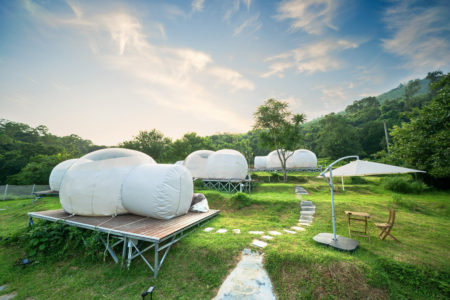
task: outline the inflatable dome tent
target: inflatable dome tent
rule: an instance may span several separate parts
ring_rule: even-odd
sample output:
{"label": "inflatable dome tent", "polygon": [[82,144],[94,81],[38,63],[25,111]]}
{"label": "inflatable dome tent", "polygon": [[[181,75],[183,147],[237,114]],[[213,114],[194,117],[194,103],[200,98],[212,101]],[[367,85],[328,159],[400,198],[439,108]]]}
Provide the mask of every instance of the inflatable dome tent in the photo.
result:
{"label": "inflatable dome tent", "polygon": [[[277,150],[274,150],[267,155],[266,166],[267,169],[278,169],[282,168],[280,159],[279,159],[278,155]],[[286,166],[288,168],[292,168],[292,156],[287,159]],[[286,154],[287,155],[291,154],[292,153],[291,151],[287,151]],[[285,150],[280,150],[283,151]]]}
{"label": "inflatable dome tent", "polygon": [[70,159],[62,162],[55,166],[51,172],[49,179],[49,185],[51,190],[55,191],[59,191],[60,189],[61,183],[67,170],[78,160],[76,159]]}
{"label": "inflatable dome tent", "polygon": [[214,153],[214,151],[208,150],[197,150],[188,155],[184,161],[184,165],[191,173],[193,178],[207,178],[208,176],[206,169],[207,162],[210,155]]}
{"label": "inflatable dome tent", "polygon": [[248,173],[248,165],[246,160],[244,156],[239,152],[235,150],[227,149],[222,149],[210,155],[207,162],[206,171],[209,179],[245,179]]}
{"label": "inflatable dome tent", "polygon": [[254,161],[254,168],[257,169],[266,169],[266,165],[267,157],[265,156],[255,156]]}
{"label": "inflatable dome tent", "polygon": [[291,158],[291,162],[293,166],[293,168],[316,168],[317,166],[317,158],[315,154],[311,151],[304,149],[298,149],[300,150],[296,150]]}
{"label": "inflatable dome tent", "polygon": [[190,173],[185,167],[176,165],[158,165],[150,156],[134,150],[115,148],[96,150],[80,158],[68,168],[62,180],[60,190],[60,201],[63,208],[68,213],[86,216],[100,216],[121,214],[129,212],[139,215],[152,217],[160,219],[167,219],[187,213],[192,199],[193,187]]}

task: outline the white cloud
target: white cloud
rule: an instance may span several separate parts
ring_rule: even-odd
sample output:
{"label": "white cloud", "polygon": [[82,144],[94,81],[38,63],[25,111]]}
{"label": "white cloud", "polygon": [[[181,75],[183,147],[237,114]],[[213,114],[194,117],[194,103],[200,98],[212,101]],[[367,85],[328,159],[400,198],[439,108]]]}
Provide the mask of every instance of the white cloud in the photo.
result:
{"label": "white cloud", "polygon": [[231,2],[230,0],[229,3],[231,3],[226,10],[223,20],[229,21],[233,15],[239,12],[241,5],[241,1],[243,4],[247,9],[248,12],[250,9],[252,0],[234,0]]}
{"label": "white cloud", "polygon": [[[204,52],[188,48],[179,48],[155,45],[151,42],[152,34],[147,33],[139,19],[132,15],[123,11],[119,13],[113,12],[103,12],[99,14],[88,14],[88,9],[84,14],[80,8],[79,13],[75,13],[75,18],[80,22],[72,22],[73,16],[66,18],[58,18],[38,6],[41,13],[34,16],[45,23],[52,23],[70,30],[81,31],[88,47],[93,50],[95,57],[103,63],[109,70],[115,70],[132,78],[138,94],[146,96],[151,103],[182,113],[202,118],[221,122],[235,130],[250,127],[249,121],[233,111],[233,107],[226,106],[227,98],[235,92],[253,90],[254,84],[237,71],[216,64],[210,55]],[[164,26],[158,23],[150,27],[155,27],[159,35],[165,36]],[[90,25],[83,27],[81,23]]]}
{"label": "white cloud", "polygon": [[193,12],[202,11],[203,11],[204,5],[204,0],[193,0],[191,4],[192,10]]}
{"label": "white cloud", "polygon": [[432,6],[425,7],[417,5],[415,1],[396,1],[395,5],[386,10],[384,20],[388,28],[393,33],[391,38],[382,39],[382,46],[388,52],[404,57],[407,61],[404,67],[409,68],[420,68],[426,71],[434,69],[441,68],[450,64],[450,40],[449,5],[448,1],[441,1]]}
{"label": "white cloud", "polygon": [[338,2],[335,0],[286,0],[281,2],[277,10],[279,12],[275,17],[279,20],[292,20],[290,28],[292,30],[303,30],[308,33],[317,35],[322,33],[326,28],[337,29],[332,23],[337,8]]}
{"label": "white cloud", "polygon": [[240,25],[234,30],[233,36],[239,36],[242,32],[247,30],[248,31],[253,33],[257,31],[262,27],[262,23],[259,19],[259,13],[247,19]]}
{"label": "white cloud", "polygon": [[266,78],[275,75],[280,77],[284,77],[284,71],[291,68],[295,69],[297,73],[306,73],[310,74],[319,71],[323,72],[339,68],[341,64],[339,60],[335,56],[336,52],[348,49],[357,48],[359,44],[345,40],[333,40],[325,40],[307,45],[303,45],[298,48],[267,58],[266,61],[270,63],[269,70],[260,76]]}

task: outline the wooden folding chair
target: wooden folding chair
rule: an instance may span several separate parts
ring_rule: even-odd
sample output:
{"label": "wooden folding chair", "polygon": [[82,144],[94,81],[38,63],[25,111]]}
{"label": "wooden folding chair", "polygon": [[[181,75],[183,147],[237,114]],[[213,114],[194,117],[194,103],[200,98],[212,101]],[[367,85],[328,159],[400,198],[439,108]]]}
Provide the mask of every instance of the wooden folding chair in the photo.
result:
{"label": "wooden folding chair", "polygon": [[394,225],[395,221],[395,210],[391,209],[389,209],[389,217],[387,223],[375,223],[375,227],[376,225],[381,231],[379,235],[380,240],[384,240],[388,235],[396,241],[399,242],[401,242],[396,238],[390,233]]}

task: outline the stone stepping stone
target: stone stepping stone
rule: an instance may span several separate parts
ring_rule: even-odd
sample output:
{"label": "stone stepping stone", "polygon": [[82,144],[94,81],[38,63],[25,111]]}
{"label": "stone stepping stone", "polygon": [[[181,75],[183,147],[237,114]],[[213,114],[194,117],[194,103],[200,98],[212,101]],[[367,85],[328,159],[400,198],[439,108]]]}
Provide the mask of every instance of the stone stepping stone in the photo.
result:
{"label": "stone stepping stone", "polygon": [[264,234],[264,231],[249,231],[249,234],[257,235],[261,235]]}
{"label": "stone stepping stone", "polygon": [[285,229],[283,229],[284,231],[290,234],[296,234],[296,232],[294,231],[289,230]]}
{"label": "stone stepping stone", "polygon": [[264,239],[267,240],[271,240],[275,237],[268,235],[264,235],[260,237]]}
{"label": "stone stepping stone", "polygon": [[282,233],[275,231],[268,231],[269,234],[273,236],[273,235],[278,236],[278,235],[282,235]]}
{"label": "stone stepping stone", "polygon": [[227,229],[219,229],[215,232],[218,233],[226,233],[227,231]]}
{"label": "stone stepping stone", "polygon": [[2,295],[0,296],[0,300],[9,300],[15,298],[17,296],[17,292],[15,291],[12,292],[8,294]]}
{"label": "stone stepping stone", "polygon": [[300,186],[296,186],[295,189],[295,193],[298,194],[303,195],[307,195],[309,194],[304,188]]}
{"label": "stone stepping stone", "polygon": [[308,206],[304,206],[304,208],[302,205],[301,210],[302,211],[315,211],[315,207]]}
{"label": "stone stepping stone", "polygon": [[310,216],[314,215],[315,213],[315,211],[303,211],[303,209],[300,213],[301,215]]}
{"label": "stone stepping stone", "polygon": [[314,216],[313,218],[313,216],[301,215],[300,217],[300,221],[313,221]]}
{"label": "stone stepping stone", "polygon": [[253,240],[251,245],[256,247],[263,248],[267,246],[268,244],[266,242],[255,239]]}
{"label": "stone stepping stone", "polygon": [[298,231],[306,231],[306,229],[302,227],[294,226],[292,226],[291,229]]}
{"label": "stone stepping stone", "polygon": [[299,222],[299,225],[304,226],[310,226],[311,224],[311,222],[305,222],[301,221],[303,222]]}
{"label": "stone stepping stone", "polygon": [[312,202],[313,201],[309,201],[303,200],[305,201],[301,201],[301,206],[314,206]]}
{"label": "stone stepping stone", "polygon": [[215,229],[211,227],[208,227],[206,228],[202,231],[206,232],[210,232]]}
{"label": "stone stepping stone", "polygon": [[241,233],[240,229],[233,229],[232,232],[236,234],[240,234]]}

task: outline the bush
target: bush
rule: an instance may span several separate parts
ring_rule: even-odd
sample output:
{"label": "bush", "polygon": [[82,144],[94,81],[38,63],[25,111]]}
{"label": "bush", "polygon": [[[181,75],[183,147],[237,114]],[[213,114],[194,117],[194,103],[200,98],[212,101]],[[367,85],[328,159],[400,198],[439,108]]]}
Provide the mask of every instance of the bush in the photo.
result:
{"label": "bush", "polygon": [[287,180],[288,182],[297,183],[306,183],[308,181],[306,177],[302,176],[294,175],[287,175]]}
{"label": "bush", "polygon": [[363,177],[359,176],[350,176],[352,177],[345,178],[344,181],[345,184],[351,184],[355,185],[360,184],[367,184],[370,182]]}
{"label": "bush", "polygon": [[239,209],[250,206],[251,204],[251,200],[249,195],[245,193],[241,192],[238,192],[234,194],[231,199],[236,203],[237,203],[237,208]]}
{"label": "bush", "polygon": [[96,259],[100,256],[104,248],[99,238],[99,232],[93,232],[84,230],[70,226],[61,222],[39,222],[28,228],[29,229],[22,238],[22,242],[27,252],[30,257],[47,256],[55,256],[60,257],[68,252],[69,249],[75,249],[84,245],[85,248],[83,252],[86,256]]}
{"label": "bush", "polygon": [[421,193],[428,188],[423,182],[408,180],[407,178],[403,177],[387,177],[383,179],[383,181],[385,188],[394,192],[401,193],[419,194]]}
{"label": "bush", "polygon": [[206,189],[204,182],[200,179],[196,179],[194,182],[194,189],[197,190],[202,190]]}

